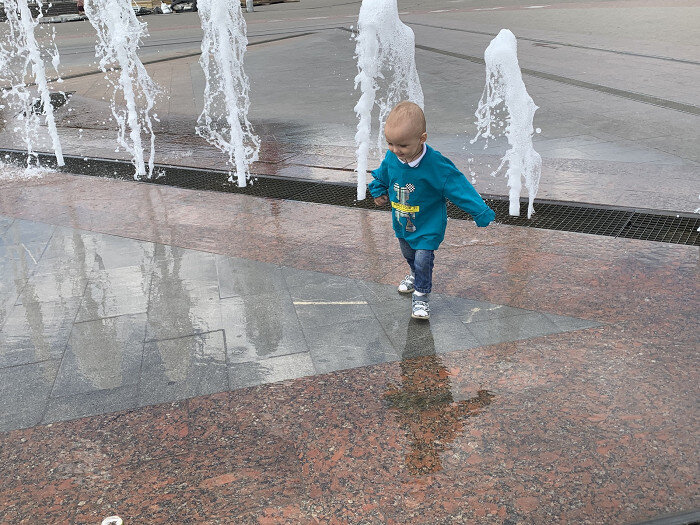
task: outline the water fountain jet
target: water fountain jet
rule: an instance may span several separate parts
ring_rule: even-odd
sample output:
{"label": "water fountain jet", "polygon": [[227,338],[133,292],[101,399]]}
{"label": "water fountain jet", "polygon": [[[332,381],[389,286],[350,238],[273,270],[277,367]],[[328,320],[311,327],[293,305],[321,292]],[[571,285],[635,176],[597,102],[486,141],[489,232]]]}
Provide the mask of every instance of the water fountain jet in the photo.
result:
{"label": "water fountain jet", "polygon": [[[247,43],[246,26],[239,2],[229,2],[222,0],[198,0],[198,10],[203,28],[202,51],[200,61],[205,77],[204,106],[196,128],[196,133],[228,155],[229,164],[235,167],[237,183],[239,187],[246,187],[250,165],[258,159],[260,140],[254,133],[252,126],[247,117],[250,104],[249,95],[249,80],[243,69],[243,61]],[[233,183],[233,174],[228,178]]]}
{"label": "water fountain jet", "polygon": [[[8,32],[5,42],[0,42],[0,81],[10,84],[10,87],[2,92],[2,98],[8,101],[9,109],[17,114],[19,120],[24,122],[23,137],[27,150],[27,166],[35,157],[33,146],[39,134],[39,112],[43,113],[52,143],[58,166],[64,166],[64,160],[55,122],[46,75],[46,70],[39,45],[34,34],[38,23],[32,15],[26,0],[5,0],[3,5],[8,25]],[[34,100],[25,81],[30,70],[39,93],[40,110],[34,110]],[[52,64],[57,73],[60,60],[55,44],[52,56]],[[42,0],[37,0],[39,11],[38,19],[42,17]]]}
{"label": "water fountain jet", "polygon": [[[117,139],[118,144],[132,154],[132,160],[136,169],[134,176],[137,180],[143,176],[151,177],[153,173],[155,150],[155,136],[152,125],[152,120],[157,120],[155,115],[151,115],[155,100],[160,91],[155,82],[151,79],[137,54],[141,41],[148,36],[146,24],[137,19],[129,0],[86,0],[84,6],[86,15],[97,32],[96,56],[99,60],[99,67],[105,73],[109,71],[118,71],[118,77],[115,82],[107,73],[105,78],[114,88],[111,104],[112,113],[119,127]],[[144,131],[150,134],[150,148],[147,173],[141,135]],[[125,107],[118,107],[116,97],[120,91],[125,101]]]}
{"label": "water fountain jet", "polygon": [[381,148],[383,144],[383,131],[386,118],[393,107],[402,100],[408,100],[417,104],[422,108],[424,103],[423,93],[415,62],[415,37],[413,31],[399,20],[397,0],[363,0],[358,19],[358,34],[356,38],[356,52],[358,73],[355,79],[355,90],[359,86],[362,94],[354,109],[359,119],[355,140],[357,147],[357,200],[363,200],[366,196],[366,186],[367,158],[369,152],[372,132],[372,110],[376,104],[379,108],[379,128],[377,148]]}
{"label": "water fountain jet", "polygon": [[[534,113],[538,108],[528,94],[523,81],[517,58],[517,41],[512,32],[503,28],[485,50],[486,74],[486,85],[475,114],[478,133],[471,141],[472,145],[480,137],[490,139],[502,133],[507,137],[510,148],[505,154],[499,166],[490,175],[495,176],[507,165],[506,175],[508,179],[509,193],[509,214],[517,217],[520,213],[520,205],[521,177],[525,179],[529,197],[527,217],[530,218],[534,211],[533,205],[540,179],[542,162],[540,156],[533,148],[532,141]],[[504,108],[507,114],[504,122],[498,115]],[[500,127],[505,127],[501,132]]]}

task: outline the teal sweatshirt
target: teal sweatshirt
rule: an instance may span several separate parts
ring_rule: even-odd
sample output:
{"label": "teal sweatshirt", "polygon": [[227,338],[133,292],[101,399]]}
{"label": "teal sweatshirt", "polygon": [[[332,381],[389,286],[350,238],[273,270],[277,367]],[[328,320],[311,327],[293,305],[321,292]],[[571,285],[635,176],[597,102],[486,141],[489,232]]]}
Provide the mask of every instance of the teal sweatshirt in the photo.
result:
{"label": "teal sweatshirt", "polygon": [[388,151],[380,166],[372,172],[374,179],[369,185],[370,194],[375,198],[388,193],[392,205],[393,227],[397,238],[404,238],[413,249],[437,250],[444,238],[447,221],[446,198],[471,215],[479,227],[486,227],[495,217],[494,211],[487,206],[479,194],[452,162],[437,151],[427,145],[425,155],[418,166],[412,167],[399,161],[395,154]]}

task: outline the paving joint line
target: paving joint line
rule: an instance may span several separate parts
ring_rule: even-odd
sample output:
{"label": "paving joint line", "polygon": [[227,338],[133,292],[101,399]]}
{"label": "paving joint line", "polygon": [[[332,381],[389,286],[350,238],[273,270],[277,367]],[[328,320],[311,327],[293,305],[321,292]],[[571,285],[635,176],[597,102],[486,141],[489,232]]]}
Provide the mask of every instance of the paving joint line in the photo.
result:
{"label": "paving joint line", "polygon": [[210,330],[203,332],[199,332],[188,334],[176,336],[157,339],[150,339],[144,336],[143,344],[150,343],[165,341],[172,341],[194,337],[202,336],[215,333],[220,332],[224,333],[226,331],[222,328],[214,330]]}

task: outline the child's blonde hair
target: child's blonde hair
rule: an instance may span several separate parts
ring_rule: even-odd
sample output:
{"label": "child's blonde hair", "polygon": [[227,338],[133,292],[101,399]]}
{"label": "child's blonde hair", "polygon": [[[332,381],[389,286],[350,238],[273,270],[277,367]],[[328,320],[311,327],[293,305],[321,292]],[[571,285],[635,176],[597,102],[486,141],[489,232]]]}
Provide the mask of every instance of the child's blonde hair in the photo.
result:
{"label": "child's blonde hair", "polygon": [[388,115],[385,125],[393,126],[405,122],[410,122],[412,126],[414,126],[417,135],[421,135],[426,132],[426,122],[423,110],[415,103],[408,101],[402,101],[395,106]]}

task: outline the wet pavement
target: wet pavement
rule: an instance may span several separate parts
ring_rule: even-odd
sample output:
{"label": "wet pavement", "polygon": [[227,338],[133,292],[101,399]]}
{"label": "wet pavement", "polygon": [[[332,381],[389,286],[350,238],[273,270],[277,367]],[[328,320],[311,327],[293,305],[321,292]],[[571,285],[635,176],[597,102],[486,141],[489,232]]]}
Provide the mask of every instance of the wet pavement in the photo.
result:
{"label": "wet pavement", "polygon": [[449,296],[433,294],[435,318],[429,329],[405,324],[411,300],[398,294],[394,286],[154,243],[3,217],[3,275],[15,284],[3,292],[0,368],[5,389],[0,431],[172,401],[244,387],[410,358],[410,345],[419,356],[424,337],[431,337],[428,353],[437,354],[598,326],[597,322]]}
{"label": "wet pavement", "polygon": [[[49,172],[33,177],[0,165],[0,523],[94,524],[115,513],[127,523],[375,523],[400,524],[631,523],[698,508],[698,247],[494,224],[484,230],[467,221],[451,220],[436,259],[430,322],[410,320],[410,300],[395,291],[406,270],[386,212]],[[697,115],[573,85],[577,79],[696,107],[693,44],[664,29],[685,26],[696,8],[682,0],[662,6],[647,0],[534,7],[509,1],[502,9],[416,1],[403,6],[421,44],[470,57],[484,51],[491,32],[508,23],[521,38],[521,65],[559,78],[525,77],[540,110],[536,146],[545,161],[538,198],[688,212],[697,207]],[[253,122],[264,143],[254,174],[349,183],[354,180],[352,48],[347,29],[359,5],[305,0],[261,8],[248,18],[253,43],[286,32],[311,34],[249,47]],[[467,123],[483,86],[483,65],[423,49],[417,54],[432,124],[431,143],[450,156],[482,193],[506,194],[505,180],[488,176],[504,145],[469,145]],[[156,161],[166,164],[222,169],[221,155],[193,134],[203,81],[194,54],[198,29],[191,13],[170,19],[179,36],[170,53],[144,49],[151,73],[175,98],[160,100]],[[115,147],[102,74],[68,78],[61,86],[76,94],[57,114],[64,153],[127,160]],[[90,37],[77,22],[58,29],[71,73],[90,73],[83,47]],[[155,40],[164,44],[171,37],[165,17],[148,19]],[[23,149],[10,125],[0,131],[3,148]],[[311,72],[328,74],[315,84]],[[596,27],[587,28],[581,9]]]}
{"label": "wet pavement", "polygon": [[547,522],[626,523],[697,506],[695,476],[698,323],[697,314],[697,248],[496,225],[483,230],[466,221],[452,221],[437,258],[431,322],[411,322],[406,299],[393,288],[406,272],[384,212],[172,188],[56,173],[38,180],[3,182],[1,198],[3,238],[3,337],[14,337],[12,345],[2,344],[2,508],[6,522],[93,523],[116,512],[131,522],[263,522],[490,523]]}

